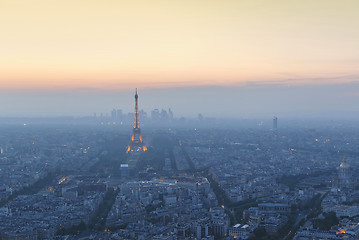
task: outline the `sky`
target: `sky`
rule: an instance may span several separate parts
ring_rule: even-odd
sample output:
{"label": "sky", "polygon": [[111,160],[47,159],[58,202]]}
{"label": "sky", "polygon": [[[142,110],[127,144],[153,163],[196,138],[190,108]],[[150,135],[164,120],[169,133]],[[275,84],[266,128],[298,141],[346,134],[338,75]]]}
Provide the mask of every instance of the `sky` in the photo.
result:
{"label": "sky", "polygon": [[94,112],[105,112],[113,108],[120,108],[131,111],[133,104],[133,90],[139,88],[143,108],[148,111],[154,108],[170,108],[182,115],[193,115],[200,112],[206,115],[236,117],[272,114],[302,115],[321,112],[336,112],[340,111],[357,112],[359,100],[358,84],[359,78],[359,2],[355,0],[295,0],[291,1],[267,0],[216,0],[179,1],[151,0],[75,0],[0,0],[0,117],[13,116],[27,116],[88,115]]}

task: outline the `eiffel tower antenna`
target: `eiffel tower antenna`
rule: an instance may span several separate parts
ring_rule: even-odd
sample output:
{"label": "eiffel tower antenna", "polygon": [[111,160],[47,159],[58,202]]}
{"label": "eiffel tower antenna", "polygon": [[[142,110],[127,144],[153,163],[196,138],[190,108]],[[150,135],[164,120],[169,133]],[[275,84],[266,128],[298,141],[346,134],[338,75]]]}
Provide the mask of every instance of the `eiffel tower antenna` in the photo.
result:
{"label": "eiffel tower antenna", "polygon": [[128,147],[126,153],[132,152],[136,152],[147,151],[147,148],[144,143],[142,137],[139,124],[138,102],[138,96],[137,89],[136,87],[135,96],[135,115],[133,133]]}

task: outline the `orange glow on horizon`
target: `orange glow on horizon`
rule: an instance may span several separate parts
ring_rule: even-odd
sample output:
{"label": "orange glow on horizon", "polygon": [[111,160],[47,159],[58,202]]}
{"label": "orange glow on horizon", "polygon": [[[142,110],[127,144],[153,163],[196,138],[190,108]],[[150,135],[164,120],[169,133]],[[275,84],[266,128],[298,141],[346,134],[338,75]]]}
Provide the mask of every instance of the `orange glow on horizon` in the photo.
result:
{"label": "orange glow on horizon", "polygon": [[208,86],[237,85],[260,81],[270,84],[290,80],[290,84],[317,84],[319,78],[331,82],[354,81],[349,76],[359,75],[357,57],[359,53],[359,29],[357,25],[359,18],[357,1],[349,0],[345,2],[321,0],[313,1],[231,1],[164,1],[156,0],[110,1],[66,0],[58,1],[38,0],[34,1],[2,0],[0,6],[0,89],[13,90],[94,88],[108,90],[133,88],[137,86],[156,88],[196,86]]}

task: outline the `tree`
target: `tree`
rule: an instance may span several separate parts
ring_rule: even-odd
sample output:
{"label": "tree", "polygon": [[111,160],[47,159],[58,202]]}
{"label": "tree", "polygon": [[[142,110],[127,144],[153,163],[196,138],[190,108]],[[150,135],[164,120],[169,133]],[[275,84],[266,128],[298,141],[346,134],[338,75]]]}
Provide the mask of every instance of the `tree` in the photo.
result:
{"label": "tree", "polygon": [[266,228],[256,228],[253,232],[256,238],[257,239],[265,237],[267,234],[266,230],[264,229]]}
{"label": "tree", "polygon": [[324,219],[316,219],[313,223],[314,228],[318,228],[322,230],[330,230],[330,229],[333,225],[337,225],[339,222],[338,218],[337,217],[335,212],[329,212]]}

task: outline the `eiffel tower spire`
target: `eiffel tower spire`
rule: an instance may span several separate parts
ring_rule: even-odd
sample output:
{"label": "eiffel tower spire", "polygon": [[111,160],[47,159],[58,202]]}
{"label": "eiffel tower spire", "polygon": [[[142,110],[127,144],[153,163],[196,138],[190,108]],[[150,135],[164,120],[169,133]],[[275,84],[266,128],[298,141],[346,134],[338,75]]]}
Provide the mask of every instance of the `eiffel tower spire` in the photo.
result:
{"label": "eiffel tower spire", "polygon": [[138,107],[138,98],[137,89],[136,87],[135,98],[135,115],[133,133],[128,147],[126,153],[133,152],[147,151],[147,148],[144,143],[142,137],[139,124]]}

